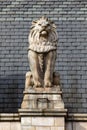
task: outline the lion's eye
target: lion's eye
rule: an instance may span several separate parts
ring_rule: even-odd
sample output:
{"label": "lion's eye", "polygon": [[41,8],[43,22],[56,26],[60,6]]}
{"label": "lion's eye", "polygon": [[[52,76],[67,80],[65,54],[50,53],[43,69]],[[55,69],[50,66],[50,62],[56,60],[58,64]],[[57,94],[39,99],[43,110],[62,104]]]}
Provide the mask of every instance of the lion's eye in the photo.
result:
{"label": "lion's eye", "polygon": [[40,22],[38,25],[41,26]]}
{"label": "lion's eye", "polygon": [[50,26],[49,22],[47,25],[48,26]]}

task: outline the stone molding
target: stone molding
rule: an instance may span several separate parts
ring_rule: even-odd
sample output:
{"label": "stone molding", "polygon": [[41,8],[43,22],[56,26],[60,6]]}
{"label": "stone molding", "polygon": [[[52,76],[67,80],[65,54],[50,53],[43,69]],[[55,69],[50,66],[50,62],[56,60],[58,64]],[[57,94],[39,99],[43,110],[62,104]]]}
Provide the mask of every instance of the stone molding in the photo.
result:
{"label": "stone molding", "polygon": [[19,113],[0,113],[0,121],[19,121],[20,120],[19,115]]}
{"label": "stone molding", "polygon": [[[66,115],[66,108],[65,110],[65,114],[63,109],[63,111],[61,111],[57,112],[57,111],[54,112],[55,111],[50,111],[52,112],[57,116],[59,116],[60,112],[61,112],[61,116],[66,116],[66,122],[67,121],[83,121],[83,122],[87,121],[87,114],[77,113],[69,113]],[[20,114],[18,113],[1,113],[0,116],[0,121],[18,121],[16,122],[20,121]],[[26,111],[25,109],[21,110],[18,110],[21,112],[21,116],[23,113],[23,116],[26,116],[30,114],[26,113],[28,112],[30,111],[28,109],[27,112]],[[45,112],[44,116],[48,115],[46,116],[52,116],[50,112],[49,111],[45,111]],[[42,111],[38,111],[39,116],[42,114],[40,112]]]}
{"label": "stone molding", "polygon": [[68,115],[66,119],[66,121],[84,121],[82,122],[87,121],[87,114],[77,113],[68,113]]}
{"label": "stone molding", "polygon": [[42,109],[36,109],[35,111],[35,108],[33,112],[33,110],[26,109],[28,110],[24,109],[19,109],[20,116],[33,116],[31,117],[35,116],[39,116],[38,117],[42,116],[47,117],[54,117],[54,116],[58,117],[62,117],[63,115],[63,117],[67,115],[66,112],[67,114],[67,109],[56,109],[58,110],[51,109],[43,110],[42,112]]}

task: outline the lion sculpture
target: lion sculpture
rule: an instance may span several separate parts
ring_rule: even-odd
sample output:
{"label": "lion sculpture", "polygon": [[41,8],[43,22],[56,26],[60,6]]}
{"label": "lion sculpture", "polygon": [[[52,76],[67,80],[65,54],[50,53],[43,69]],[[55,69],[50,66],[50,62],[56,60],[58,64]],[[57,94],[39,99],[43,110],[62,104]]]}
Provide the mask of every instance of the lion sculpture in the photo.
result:
{"label": "lion sculpture", "polygon": [[53,81],[53,77],[54,67],[56,56],[56,52],[58,40],[58,38],[55,23],[54,25],[53,21],[52,21],[45,17],[43,17],[37,20],[32,22],[32,24],[29,36],[29,42],[28,55],[30,67],[31,72],[28,72],[26,75],[27,78],[28,76],[28,79],[26,83],[26,87],[28,85],[38,87],[52,87]]}

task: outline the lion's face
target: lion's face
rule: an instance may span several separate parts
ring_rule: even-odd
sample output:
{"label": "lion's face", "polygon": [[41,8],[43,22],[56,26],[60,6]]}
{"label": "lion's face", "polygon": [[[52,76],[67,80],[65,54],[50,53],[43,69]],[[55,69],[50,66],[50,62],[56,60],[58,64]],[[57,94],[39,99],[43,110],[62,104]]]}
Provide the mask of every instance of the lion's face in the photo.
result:
{"label": "lion's face", "polygon": [[57,46],[57,42],[58,38],[55,24],[50,20],[48,18],[44,17],[41,18],[37,20],[32,22],[32,24],[29,36],[29,49],[30,49],[36,52],[47,52],[52,50],[56,50]]}
{"label": "lion's face", "polygon": [[39,20],[36,24],[35,29],[37,29],[41,35],[47,35],[49,32],[51,28],[49,21],[46,20],[46,19],[43,19]]}
{"label": "lion's face", "polygon": [[48,35],[53,28],[55,28],[53,22],[49,20],[48,19],[48,18],[43,17],[39,19],[40,20],[34,21],[32,23],[32,29],[37,30],[35,31],[39,32],[40,36],[43,36],[44,37]]}

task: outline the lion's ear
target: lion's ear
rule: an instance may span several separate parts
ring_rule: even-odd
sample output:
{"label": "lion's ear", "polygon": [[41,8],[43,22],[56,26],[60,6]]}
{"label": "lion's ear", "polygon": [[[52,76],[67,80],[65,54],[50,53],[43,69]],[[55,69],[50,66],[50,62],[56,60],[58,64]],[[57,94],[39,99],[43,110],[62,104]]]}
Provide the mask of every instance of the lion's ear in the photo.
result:
{"label": "lion's ear", "polygon": [[40,19],[44,19],[48,21],[48,19],[45,15],[40,18]]}
{"label": "lion's ear", "polygon": [[56,29],[56,26],[53,21],[50,20],[50,25],[51,23],[52,27]]}
{"label": "lion's ear", "polygon": [[52,24],[53,28],[57,29],[56,28],[56,25],[54,23]]}
{"label": "lion's ear", "polygon": [[51,24],[54,24],[54,22],[50,20],[49,20]]}
{"label": "lion's ear", "polygon": [[33,21],[32,20],[32,25],[36,24],[37,22],[37,20]]}

